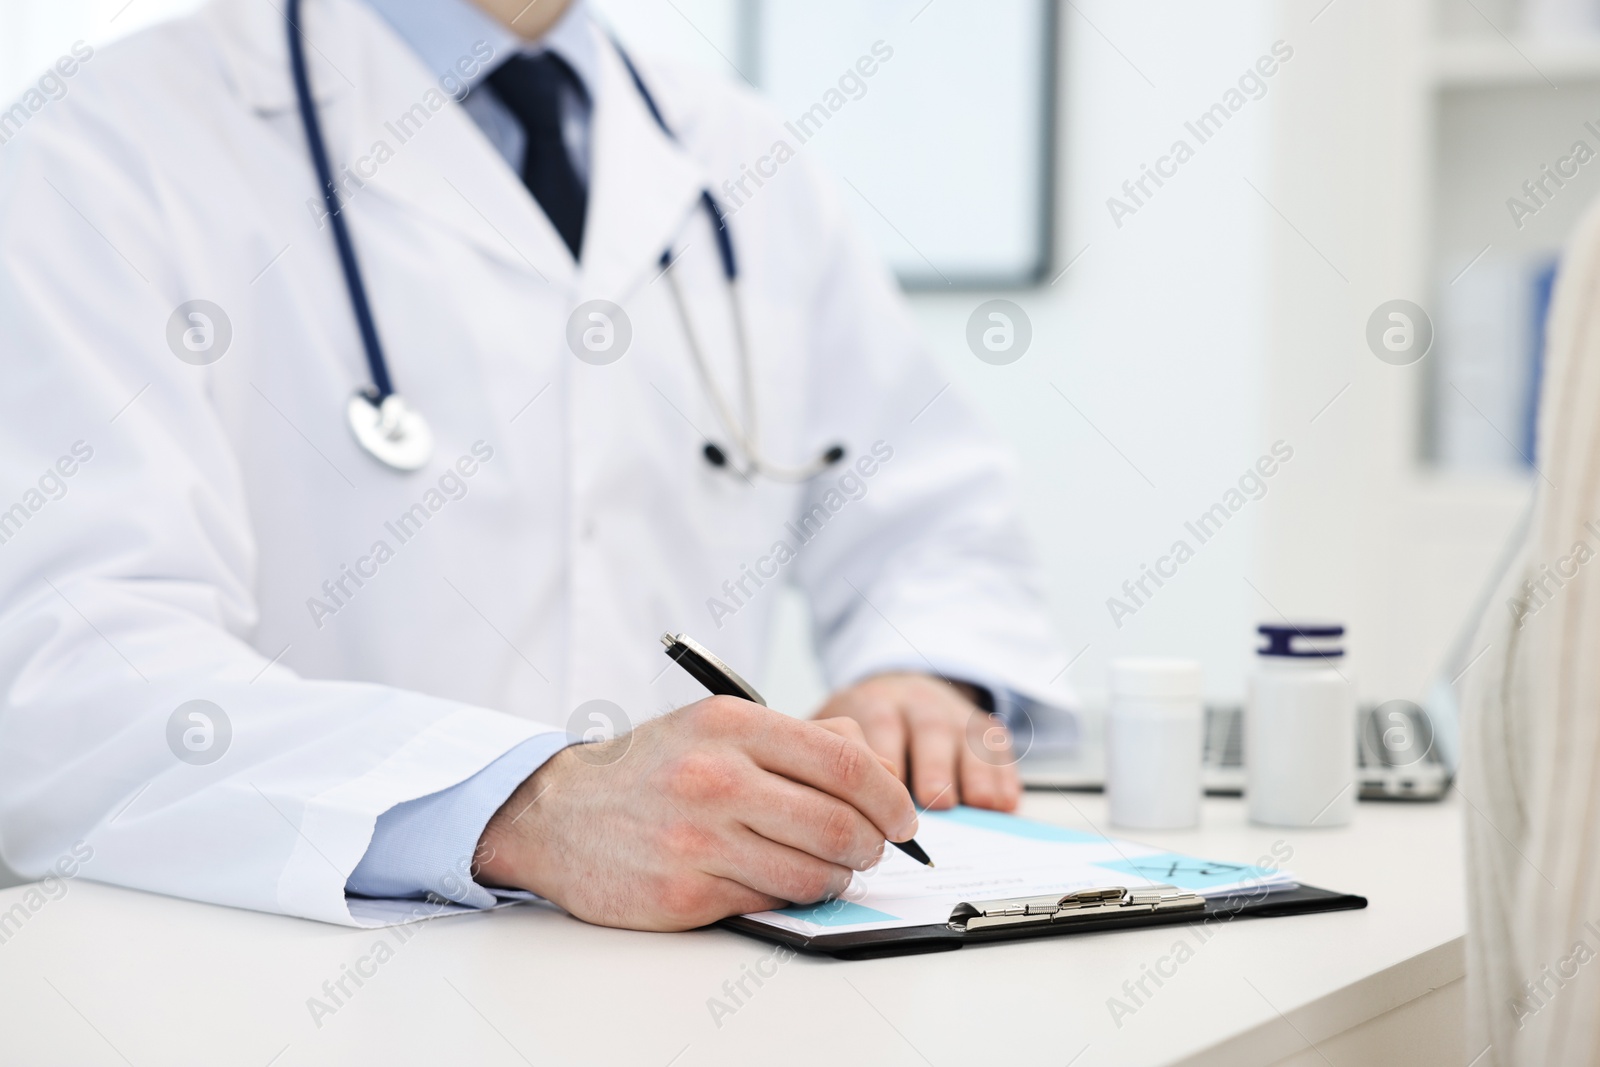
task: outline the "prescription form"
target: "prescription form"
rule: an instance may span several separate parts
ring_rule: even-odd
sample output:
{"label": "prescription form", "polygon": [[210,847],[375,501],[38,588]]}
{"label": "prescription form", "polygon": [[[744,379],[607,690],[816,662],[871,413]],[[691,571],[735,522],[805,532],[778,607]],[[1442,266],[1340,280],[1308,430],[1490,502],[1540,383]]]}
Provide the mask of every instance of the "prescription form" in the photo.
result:
{"label": "prescription form", "polygon": [[748,919],[808,936],[934,925],[950,922],[952,909],[960,903],[1068,892],[1107,886],[1173,885],[1208,897],[1296,884],[1292,874],[1268,867],[1203,860],[1136,843],[1051,825],[996,812],[959,807],[944,812],[923,811],[916,837],[937,866],[929,869],[894,848],[887,848],[881,862],[869,871],[855,873],[849,888],[838,898],[818,904],[749,914]]}

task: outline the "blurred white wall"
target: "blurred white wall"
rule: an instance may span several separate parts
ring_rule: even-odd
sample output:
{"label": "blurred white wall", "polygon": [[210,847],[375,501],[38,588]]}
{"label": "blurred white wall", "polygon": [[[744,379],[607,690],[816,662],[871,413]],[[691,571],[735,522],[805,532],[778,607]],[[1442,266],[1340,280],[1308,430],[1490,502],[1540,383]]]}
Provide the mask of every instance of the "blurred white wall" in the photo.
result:
{"label": "blurred white wall", "polygon": [[[914,302],[932,343],[952,374],[1015,441],[1023,460],[1028,521],[1047,568],[1051,601],[1069,656],[1080,656],[1068,677],[1090,697],[1103,689],[1106,662],[1114,655],[1141,652],[1195,656],[1205,662],[1211,692],[1238,693],[1257,604],[1243,579],[1258,540],[1259,505],[1248,505],[1203,547],[1183,526],[1217,501],[1281,434],[1261,412],[1268,301],[1263,248],[1271,215],[1249,183],[1274,196],[1268,152],[1272,96],[1294,71],[1292,62],[1213,139],[1202,145],[1183,126],[1211,106],[1273,44],[1274,28],[1265,2],[1196,5],[1175,0],[1130,4],[1101,0],[1063,7],[1058,142],[1056,281],[1037,290],[1009,294],[1033,319],[1033,350],[1011,366],[990,366],[975,359],[963,341],[967,316],[987,294],[918,295]],[[1156,594],[1118,627],[1105,603],[1113,595],[1132,605],[1121,584],[1136,580],[1182,537],[1198,551]],[[1137,179],[1182,137],[1196,152],[1139,210],[1116,225],[1106,204],[1112,195],[1131,202],[1121,185]],[[1297,476],[1293,462],[1269,484]]]}
{"label": "blurred white wall", "polygon": [[49,65],[68,51],[73,41],[82,39],[95,47],[144,27],[199,7],[202,0],[0,0],[0,100],[12,101]]}

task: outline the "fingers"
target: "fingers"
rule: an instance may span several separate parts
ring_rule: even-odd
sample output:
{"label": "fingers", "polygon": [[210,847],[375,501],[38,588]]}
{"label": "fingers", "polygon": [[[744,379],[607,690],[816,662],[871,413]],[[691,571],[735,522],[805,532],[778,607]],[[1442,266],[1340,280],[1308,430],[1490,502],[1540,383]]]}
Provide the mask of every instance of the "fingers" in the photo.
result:
{"label": "fingers", "polygon": [[1002,723],[993,715],[974,714],[970,718],[966,732],[966,741],[960,757],[959,779],[962,802],[973,806],[1008,811],[1016,807],[1021,795],[1021,787],[1009,734]]}
{"label": "fingers", "polygon": [[[836,694],[818,714],[817,723],[826,727],[852,720],[859,723],[866,742],[909,787],[919,806],[941,809],[960,803],[1002,810],[1014,809],[1022,793],[1008,731],[999,719],[978,709],[962,686],[921,675],[883,675]],[[909,737],[910,765],[905,765]]]}
{"label": "fingers", "polygon": [[872,689],[870,685],[853,687],[838,694],[816,713],[814,721],[821,725],[850,721],[860,727],[865,742],[902,782],[906,781],[906,759],[907,725],[898,702],[890,696]]}
{"label": "fingers", "polygon": [[775,776],[769,776],[763,784],[759,801],[740,814],[743,824],[761,837],[794,848],[830,863],[856,870],[866,870],[881,858],[885,845],[884,834],[858,811],[848,804],[812,788]]}
{"label": "fingers", "polygon": [[907,723],[904,715],[898,705],[886,700],[875,700],[859,711],[865,742],[873,751],[888,762],[892,773],[903,782],[907,780]]}
{"label": "fingers", "polygon": [[842,737],[836,730],[736,702],[703,701],[704,717],[717,720],[710,726],[725,735],[740,736],[750,755],[760,767],[831,795],[855,808],[891,840],[905,840],[915,834],[918,815],[905,788],[863,743]]}
{"label": "fingers", "polygon": [[850,885],[853,875],[852,870],[771,840],[745,827],[723,836],[723,841],[704,868],[708,872],[736,882],[758,894],[792,903],[811,903],[842,894]]}
{"label": "fingers", "polygon": [[604,909],[573,911],[580,919],[601,925],[664,931],[681,931],[705,926],[727,917],[782,908],[789,903],[786,899],[758,892],[736,879],[704,874],[683,877],[652,903],[653,907],[641,916],[633,913],[614,915]]}
{"label": "fingers", "polygon": [[731,879],[716,879],[719,883],[712,897],[715,902],[714,915],[698,925],[704,925],[730,916],[777,909],[791,903],[787,899],[759,892]]}
{"label": "fingers", "polygon": [[963,731],[945,708],[922,708],[912,711],[910,750],[911,789],[918,805],[925,809],[942,810],[955,806],[961,798],[957,791],[957,771],[964,745]]}
{"label": "fingers", "polygon": [[[844,717],[811,720],[815,725],[853,741],[866,744],[865,735],[861,726],[856,720]],[[884,757],[882,753],[874,752],[880,763],[892,774],[904,780],[896,765]]]}
{"label": "fingers", "polygon": [[814,724],[830,732],[849,740],[865,744],[865,736],[861,726],[855,719],[843,717],[814,720]]}

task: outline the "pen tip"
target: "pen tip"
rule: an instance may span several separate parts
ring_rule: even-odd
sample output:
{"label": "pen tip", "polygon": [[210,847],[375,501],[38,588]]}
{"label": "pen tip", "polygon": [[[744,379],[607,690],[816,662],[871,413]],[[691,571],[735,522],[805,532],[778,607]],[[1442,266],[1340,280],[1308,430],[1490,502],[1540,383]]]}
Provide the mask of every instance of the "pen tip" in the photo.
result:
{"label": "pen tip", "polygon": [[932,859],[925,861],[927,867],[933,868],[936,866],[931,860]]}

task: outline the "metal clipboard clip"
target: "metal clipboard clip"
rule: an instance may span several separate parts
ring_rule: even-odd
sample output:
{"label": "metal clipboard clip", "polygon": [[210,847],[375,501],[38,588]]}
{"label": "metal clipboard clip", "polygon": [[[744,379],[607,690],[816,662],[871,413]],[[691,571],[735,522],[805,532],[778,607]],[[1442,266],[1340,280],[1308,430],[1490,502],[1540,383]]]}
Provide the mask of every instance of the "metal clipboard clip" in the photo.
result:
{"label": "metal clipboard clip", "polygon": [[949,923],[952,929],[968,931],[1001,927],[1040,926],[1143,912],[1172,912],[1204,909],[1205,899],[1198,894],[1169,885],[1154,885],[1140,888],[1116,887],[1093,888],[1065,894],[1013,898],[973,903],[962,902],[953,909]]}

